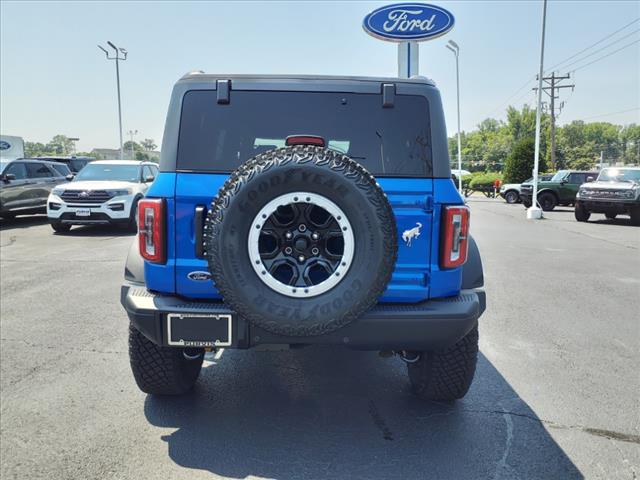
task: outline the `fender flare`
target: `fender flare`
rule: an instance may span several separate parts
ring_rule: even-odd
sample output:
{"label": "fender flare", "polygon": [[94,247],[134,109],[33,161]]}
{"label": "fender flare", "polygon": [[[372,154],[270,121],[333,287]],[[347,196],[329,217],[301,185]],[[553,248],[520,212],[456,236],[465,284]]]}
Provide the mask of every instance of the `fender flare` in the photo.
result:
{"label": "fender flare", "polygon": [[462,282],[461,289],[473,289],[482,287],[484,285],[483,268],[479,250],[473,237],[469,236],[467,260],[463,267],[462,274]]}
{"label": "fender flare", "polygon": [[545,188],[541,190],[537,192],[537,194],[538,198],[541,194],[545,193],[549,193],[555,197],[557,203],[559,203],[559,199],[560,200],[558,195],[553,189],[547,188]]}
{"label": "fender flare", "polygon": [[138,239],[137,234],[130,246],[125,265],[124,274],[125,280],[145,284],[144,271],[144,258],[139,254]]}

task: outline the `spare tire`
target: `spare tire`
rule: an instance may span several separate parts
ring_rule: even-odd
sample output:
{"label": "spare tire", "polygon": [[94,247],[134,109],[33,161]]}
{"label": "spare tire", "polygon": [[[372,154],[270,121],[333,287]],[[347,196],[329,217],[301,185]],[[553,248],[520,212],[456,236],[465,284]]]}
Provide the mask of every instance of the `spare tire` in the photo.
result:
{"label": "spare tire", "polygon": [[397,254],[397,235],[394,215],[386,196],[372,175],[354,160],[336,151],[314,146],[292,146],[269,151],[257,156],[240,166],[223,185],[213,201],[205,223],[205,247],[212,279],[227,304],[250,323],[273,333],[290,336],[312,336],[331,332],[353,321],[374,305],[387,286],[394,268]]}

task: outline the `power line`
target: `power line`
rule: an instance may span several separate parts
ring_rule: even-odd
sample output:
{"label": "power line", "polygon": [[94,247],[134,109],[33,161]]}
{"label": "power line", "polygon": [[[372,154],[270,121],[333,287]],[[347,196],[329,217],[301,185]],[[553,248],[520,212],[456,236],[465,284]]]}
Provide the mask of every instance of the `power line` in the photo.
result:
{"label": "power line", "polygon": [[574,72],[581,69],[593,64],[608,57],[633,45],[639,42],[640,42],[640,38],[620,48],[598,58],[592,61],[578,67],[572,70],[572,72]]}
{"label": "power line", "polygon": [[608,116],[625,113],[640,110],[640,107],[636,107],[630,109],[613,112],[605,113],[583,118],[582,120],[586,120],[596,118]]}
{"label": "power line", "polygon": [[[529,86],[531,82],[535,79],[535,75],[528,79],[526,83],[519,88],[511,95],[504,101],[499,104],[499,106],[491,111],[488,116],[489,117],[499,110],[503,109],[503,107],[507,106],[512,98],[513,98],[524,89]],[[526,90],[525,95],[530,92]],[[523,97],[520,95],[519,99]]]}
{"label": "power line", "polygon": [[[572,59],[603,42],[637,22],[640,21],[640,16],[630,22],[585,48],[547,69],[547,71],[553,70],[567,61]],[[507,106],[508,106],[510,101],[524,89],[529,86],[536,77],[535,75],[531,77],[519,88],[504,101],[497,105],[499,106],[488,113],[488,117],[490,117]],[[600,49],[568,65],[572,65],[579,62],[604,49],[628,37],[632,34],[640,31],[640,28]],[[637,42],[632,42],[606,55],[584,65],[578,67],[571,72],[573,72],[592,64],[629,46]],[[529,92],[528,91],[519,96],[514,103],[516,103],[526,96]]]}
{"label": "power line", "polygon": [[579,55],[595,46],[599,44],[635,23],[639,21],[640,16],[622,27],[599,40],[593,44],[566,58],[552,67],[547,70],[553,70],[558,66],[571,59]]}
{"label": "power line", "polygon": [[619,42],[640,31],[640,29],[636,29],[628,34],[610,43],[599,49],[592,52],[587,55],[568,64],[563,66],[562,69],[566,69],[570,66],[580,62],[602,51]]}

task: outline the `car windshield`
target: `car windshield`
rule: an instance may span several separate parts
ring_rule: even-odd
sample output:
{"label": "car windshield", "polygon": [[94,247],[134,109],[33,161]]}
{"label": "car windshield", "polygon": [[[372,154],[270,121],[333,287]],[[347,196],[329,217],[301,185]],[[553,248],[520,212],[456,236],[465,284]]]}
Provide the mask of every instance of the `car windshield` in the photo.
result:
{"label": "car windshield", "polygon": [[2,173],[9,164],[9,162],[0,162],[0,173]]}
{"label": "car windshield", "polygon": [[601,171],[598,177],[598,181],[633,182],[640,182],[640,170],[631,169],[613,168],[606,168]]}
{"label": "car windshield", "polygon": [[132,182],[139,182],[139,165],[101,164],[91,163],[86,165],[76,177],[75,181],[89,181],[110,180]]}
{"label": "car windshield", "polygon": [[565,178],[567,176],[568,172],[569,171],[563,170],[561,170],[557,172],[551,179],[552,182],[559,182]]}

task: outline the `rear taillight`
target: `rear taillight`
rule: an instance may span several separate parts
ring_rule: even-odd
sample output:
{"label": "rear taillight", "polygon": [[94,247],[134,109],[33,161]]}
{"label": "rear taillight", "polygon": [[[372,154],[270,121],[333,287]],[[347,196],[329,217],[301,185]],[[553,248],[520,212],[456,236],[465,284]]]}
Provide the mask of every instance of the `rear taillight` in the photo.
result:
{"label": "rear taillight", "polygon": [[443,208],[442,227],[442,235],[440,265],[442,269],[449,269],[461,266],[466,262],[467,256],[470,212],[467,206],[449,206]]}
{"label": "rear taillight", "polygon": [[147,261],[155,263],[164,263],[166,259],[165,253],[165,222],[164,201],[161,199],[141,199],[138,204],[138,213],[139,247],[141,256]]}

